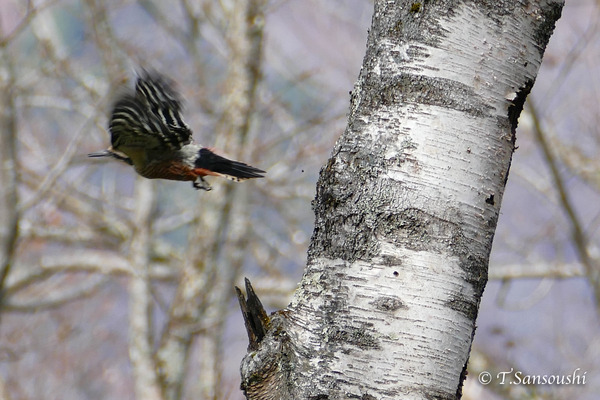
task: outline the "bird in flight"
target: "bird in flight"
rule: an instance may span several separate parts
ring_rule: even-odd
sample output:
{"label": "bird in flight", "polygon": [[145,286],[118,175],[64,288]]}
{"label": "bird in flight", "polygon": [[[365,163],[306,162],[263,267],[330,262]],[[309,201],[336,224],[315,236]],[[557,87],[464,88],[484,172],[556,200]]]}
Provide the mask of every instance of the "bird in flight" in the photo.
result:
{"label": "bird in flight", "polygon": [[89,157],[111,157],[125,162],[133,166],[137,173],[146,178],[185,181],[191,181],[195,189],[211,190],[211,186],[203,178],[208,175],[219,176],[236,181],[264,177],[265,171],[238,161],[231,160],[216,154],[210,149],[196,144],[193,140],[191,130],[183,120],[181,113],[182,103],[180,96],[169,79],[155,72],[144,71],[138,76],[135,91],[122,94],[114,104],[109,125],[111,137],[111,146],[106,150],[88,154]]}

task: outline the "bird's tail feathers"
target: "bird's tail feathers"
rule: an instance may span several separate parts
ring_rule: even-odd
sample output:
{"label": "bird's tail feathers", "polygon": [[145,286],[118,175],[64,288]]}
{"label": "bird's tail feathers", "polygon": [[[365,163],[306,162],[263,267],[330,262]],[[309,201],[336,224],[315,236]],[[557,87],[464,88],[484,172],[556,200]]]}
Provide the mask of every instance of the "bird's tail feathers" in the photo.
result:
{"label": "bird's tail feathers", "polygon": [[231,160],[216,154],[209,149],[203,148],[198,152],[198,157],[195,162],[195,172],[201,175],[209,175],[220,176],[235,181],[242,181],[254,178],[262,178],[266,172],[262,170],[238,161]]}

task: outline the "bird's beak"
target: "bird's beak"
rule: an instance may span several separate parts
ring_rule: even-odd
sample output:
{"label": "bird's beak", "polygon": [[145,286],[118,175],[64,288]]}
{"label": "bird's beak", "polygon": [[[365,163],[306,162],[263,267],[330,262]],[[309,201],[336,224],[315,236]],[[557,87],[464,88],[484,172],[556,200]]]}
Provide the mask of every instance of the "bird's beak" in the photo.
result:
{"label": "bird's beak", "polygon": [[111,146],[107,149],[102,151],[90,153],[89,152],[88,157],[111,157],[124,162],[130,165],[134,165],[131,159],[125,154],[119,151],[114,151]]}
{"label": "bird's beak", "polygon": [[102,151],[90,153],[89,152],[88,157],[112,157],[113,155],[113,153],[108,150],[104,150]]}

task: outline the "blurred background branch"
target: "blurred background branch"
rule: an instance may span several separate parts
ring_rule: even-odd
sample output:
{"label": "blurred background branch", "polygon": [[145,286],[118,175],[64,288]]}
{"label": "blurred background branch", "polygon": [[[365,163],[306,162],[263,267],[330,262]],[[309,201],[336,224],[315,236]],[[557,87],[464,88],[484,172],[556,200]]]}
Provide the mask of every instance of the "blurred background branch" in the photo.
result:
{"label": "blurred background branch", "polygon": [[0,306],[5,300],[5,290],[6,280],[13,264],[18,235],[19,221],[18,199],[17,150],[17,122],[15,102],[15,69],[6,49],[0,47],[0,156]]}
{"label": "blurred background branch", "polygon": [[550,171],[554,187],[557,193],[559,200],[559,204],[566,214],[570,227],[572,237],[571,240],[577,252],[579,260],[585,269],[588,280],[593,289],[595,295],[597,306],[600,310],[600,269],[597,260],[593,260],[589,253],[587,235],[584,231],[581,221],[575,210],[569,193],[559,170],[558,162],[546,138],[546,134],[541,125],[536,109],[531,101],[528,104],[528,110],[533,122],[533,129],[537,143],[543,154],[546,164]]}

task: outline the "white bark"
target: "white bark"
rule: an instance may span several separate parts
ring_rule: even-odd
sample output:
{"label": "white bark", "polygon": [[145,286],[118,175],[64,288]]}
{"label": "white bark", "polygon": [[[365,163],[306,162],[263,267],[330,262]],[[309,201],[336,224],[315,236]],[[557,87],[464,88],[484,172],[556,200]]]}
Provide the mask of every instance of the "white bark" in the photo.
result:
{"label": "white bark", "polygon": [[487,264],[515,141],[516,122],[539,67],[546,43],[560,14],[561,2],[537,2],[528,5],[472,2],[399,2],[377,1],[361,73],[352,95],[348,126],[320,175],[315,203],[316,221],[305,274],[288,310],[272,318],[273,327],[258,351],[248,354],[242,365],[243,386],[248,398],[381,399],[447,399],[460,397],[481,295],[487,281]]}

